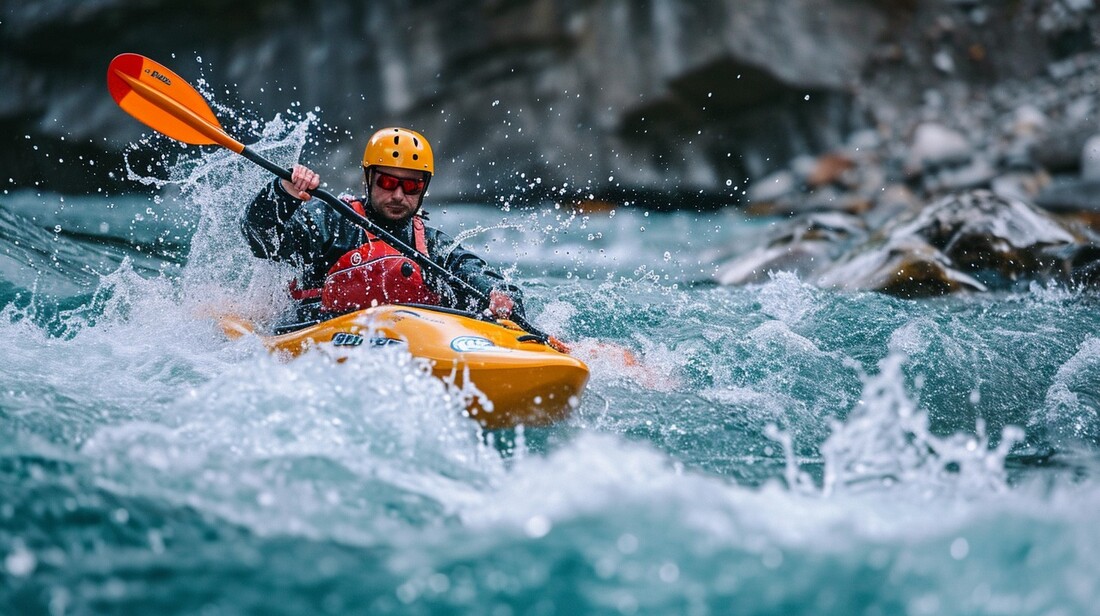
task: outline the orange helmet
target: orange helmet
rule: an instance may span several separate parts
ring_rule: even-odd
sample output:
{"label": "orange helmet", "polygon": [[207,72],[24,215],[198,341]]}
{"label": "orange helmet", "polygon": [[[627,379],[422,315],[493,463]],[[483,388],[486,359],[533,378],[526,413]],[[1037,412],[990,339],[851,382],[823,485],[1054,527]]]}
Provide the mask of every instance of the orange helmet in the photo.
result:
{"label": "orange helmet", "polygon": [[405,128],[392,127],[381,129],[372,135],[365,148],[362,164],[365,167],[380,165],[419,171],[426,171],[429,175],[434,174],[434,159],[430,144],[421,134]]}

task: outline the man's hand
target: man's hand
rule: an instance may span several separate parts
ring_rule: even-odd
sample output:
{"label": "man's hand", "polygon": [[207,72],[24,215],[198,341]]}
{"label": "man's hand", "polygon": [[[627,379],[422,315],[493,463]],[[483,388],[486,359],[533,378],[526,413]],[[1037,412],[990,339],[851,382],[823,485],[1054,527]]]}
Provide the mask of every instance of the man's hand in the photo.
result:
{"label": "man's hand", "polygon": [[510,317],[514,309],[514,300],[505,293],[499,290],[492,290],[489,295],[489,307],[487,311],[489,316],[500,318],[506,318]]}
{"label": "man's hand", "polygon": [[309,191],[316,189],[319,185],[319,175],[304,165],[296,164],[292,169],[292,176],[291,181],[282,180],[282,185],[288,194],[295,196],[299,199],[305,201],[311,198]]}

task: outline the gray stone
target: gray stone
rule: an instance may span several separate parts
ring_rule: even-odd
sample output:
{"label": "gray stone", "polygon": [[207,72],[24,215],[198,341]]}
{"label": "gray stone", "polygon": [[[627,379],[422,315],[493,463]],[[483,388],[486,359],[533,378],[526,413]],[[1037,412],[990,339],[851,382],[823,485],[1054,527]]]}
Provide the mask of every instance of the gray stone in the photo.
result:
{"label": "gray stone", "polygon": [[1092,135],[1085,143],[1082,149],[1081,158],[1081,177],[1085,180],[1100,180],[1100,135]]}
{"label": "gray stone", "polygon": [[957,165],[969,162],[973,154],[973,149],[966,137],[957,131],[937,123],[927,122],[919,125],[914,132],[906,162],[906,169],[911,174],[916,174],[928,169],[948,165]]}
{"label": "gray stone", "polygon": [[796,179],[794,173],[786,170],[781,170],[752,183],[748,190],[749,203],[768,203],[778,201],[794,192],[796,185]]}

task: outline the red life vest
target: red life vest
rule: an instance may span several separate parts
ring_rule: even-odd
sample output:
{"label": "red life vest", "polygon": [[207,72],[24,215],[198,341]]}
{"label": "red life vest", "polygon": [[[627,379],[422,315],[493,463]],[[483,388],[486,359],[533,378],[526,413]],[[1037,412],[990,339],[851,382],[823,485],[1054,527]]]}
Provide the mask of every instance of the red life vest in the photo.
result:
{"label": "red life vest", "polygon": [[[298,289],[295,281],[291,282],[290,295],[297,300],[320,297],[322,312],[344,313],[383,304],[410,303],[438,305],[441,299],[426,286],[420,266],[374,234],[366,232],[368,242],[341,256],[328,272],[322,287],[318,289]],[[412,220],[415,249],[427,256],[424,221],[417,215]],[[347,201],[360,216],[366,214],[361,201]]]}

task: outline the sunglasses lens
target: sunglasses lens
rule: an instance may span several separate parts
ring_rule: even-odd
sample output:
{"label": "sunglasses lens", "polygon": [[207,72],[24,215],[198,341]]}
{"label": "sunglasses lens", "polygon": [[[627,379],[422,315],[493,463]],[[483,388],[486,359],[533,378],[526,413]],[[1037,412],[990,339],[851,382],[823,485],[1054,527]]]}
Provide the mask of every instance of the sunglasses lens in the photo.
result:
{"label": "sunglasses lens", "polygon": [[391,191],[396,189],[399,183],[399,179],[393,176],[379,173],[376,179],[376,185],[384,190]]}
{"label": "sunglasses lens", "polygon": [[424,189],[425,183],[423,179],[408,179],[400,178],[380,172],[376,174],[375,185],[386,191],[394,191],[400,185],[404,193],[408,195],[417,195]]}

